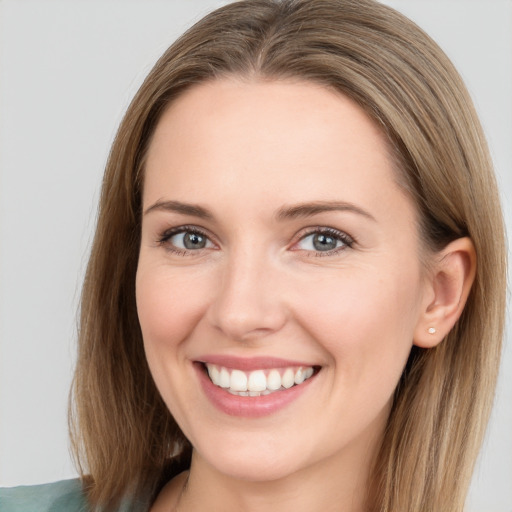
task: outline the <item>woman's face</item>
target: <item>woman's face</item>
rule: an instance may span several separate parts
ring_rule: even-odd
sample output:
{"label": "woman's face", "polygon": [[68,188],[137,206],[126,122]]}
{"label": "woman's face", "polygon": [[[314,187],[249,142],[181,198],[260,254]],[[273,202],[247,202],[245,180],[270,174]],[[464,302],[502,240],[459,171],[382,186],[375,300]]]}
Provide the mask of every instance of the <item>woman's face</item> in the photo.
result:
{"label": "woman's face", "polygon": [[195,86],[173,103],[159,122],[148,152],[144,183],[142,237],[136,285],[138,312],[150,369],[161,395],[195,450],[195,459],[224,474],[252,480],[272,480],[314,467],[363,467],[373,455],[388,417],[391,399],[413,343],[413,332],[429,299],[419,257],[420,248],[414,206],[397,184],[383,135],[358,106],[345,97],[310,83],[270,82],[245,82],[228,79]]}

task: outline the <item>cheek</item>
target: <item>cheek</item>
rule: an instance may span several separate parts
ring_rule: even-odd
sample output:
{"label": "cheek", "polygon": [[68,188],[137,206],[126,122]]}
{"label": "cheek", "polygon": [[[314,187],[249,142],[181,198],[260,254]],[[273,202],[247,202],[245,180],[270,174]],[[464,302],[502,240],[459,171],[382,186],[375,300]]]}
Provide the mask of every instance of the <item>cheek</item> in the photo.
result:
{"label": "cheek", "polygon": [[330,282],[320,290],[315,287],[302,294],[303,299],[300,304],[301,312],[297,314],[303,326],[323,347],[330,356],[341,378],[364,387],[369,386],[377,387],[386,384],[387,393],[391,392],[402,372],[412,345],[414,328],[418,319],[421,291],[419,283],[419,274],[413,271],[396,275],[388,274],[383,278],[380,272],[363,271],[343,276],[339,280]]}
{"label": "cheek", "polygon": [[[174,271],[165,265],[147,263],[141,258],[136,278],[136,297],[139,322],[141,327],[146,358],[155,384],[168,408],[181,426],[187,430],[187,411],[191,404],[190,396],[192,396],[186,384],[191,382],[190,375],[190,366],[187,359],[187,342],[202,316],[207,303],[207,288],[211,285],[207,279],[191,279],[190,273]],[[181,393],[176,393],[175,389],[180,389]]]}
{"label": "cheek", "polygon": [[171,350],[183,343],[202,316],[207,304],[208,283],[207,279],[194,279],[184,273],[171,272],[165,266],[159,267],[152,267],[139,264],[136,281],[136,291],[137,309],[148,359],[153,352],[158,352],[157,357],[162,351]]}

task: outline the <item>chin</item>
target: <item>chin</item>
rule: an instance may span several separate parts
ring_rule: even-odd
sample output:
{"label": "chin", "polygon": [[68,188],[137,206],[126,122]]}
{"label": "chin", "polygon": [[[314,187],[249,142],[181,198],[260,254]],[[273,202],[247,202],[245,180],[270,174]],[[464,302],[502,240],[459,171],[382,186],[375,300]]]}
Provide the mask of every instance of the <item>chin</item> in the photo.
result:
{"label": "chin", "polygon": [[258,458],[246,459],[242,460],[235,453],[233,457],[226,458],[221,461],[216,461],[214,469],[220,473],[232,479],[255,483],[259,482],[261,483],[281,480],[297,472],[300,466],[294,464],[289,461],[274,460],[265,460]]}
{"label": "chin", "polygon": [[276,449],[272,443],[262,437],[259,442],[250,442],[251,434],[246,434],[243,441],[224,444],[226,449],[222,449],[222,443],[218,442],[213,438],[209,439],[206,449],[194,449],[193,458],[203,459],[213,470],[233,479],[254,482],[268,482],[283,479],[310,464],[304,457],[304,451],[299,449],[290,449],[285,446]]}

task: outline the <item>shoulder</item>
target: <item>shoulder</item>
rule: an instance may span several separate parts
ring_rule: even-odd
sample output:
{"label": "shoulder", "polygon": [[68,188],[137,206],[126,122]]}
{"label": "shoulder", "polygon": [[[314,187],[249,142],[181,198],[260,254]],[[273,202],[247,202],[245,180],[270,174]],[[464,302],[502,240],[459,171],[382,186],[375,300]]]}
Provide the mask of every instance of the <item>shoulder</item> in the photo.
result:
{"label": "shoulder", "polygon": [[7,488],[0,488],[0,510],[3,512],[88,512],[89,508],[79,479],[71,479],[48,484]]}

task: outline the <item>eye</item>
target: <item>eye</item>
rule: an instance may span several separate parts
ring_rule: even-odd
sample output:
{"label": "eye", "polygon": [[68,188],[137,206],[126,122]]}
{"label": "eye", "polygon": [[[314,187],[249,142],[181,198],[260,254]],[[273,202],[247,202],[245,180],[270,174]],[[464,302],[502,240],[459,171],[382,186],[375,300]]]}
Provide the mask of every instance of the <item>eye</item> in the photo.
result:
{"label": "eye", "polygon": [[169,249],[184,252],[200,250],[214,247],[213,243],[206,234],[196,228],[180,227],[165,232],[159,240],[160,244],[166,245]]}
{"label": "eye", "polygon": [[298,243],[294,246],[294,250],[310,251],[320,253],[327,253],[336,252],[352,245],[353,243],[353,239],[345,233],[331,228],[320,228],[310,232],[301,238]]}

